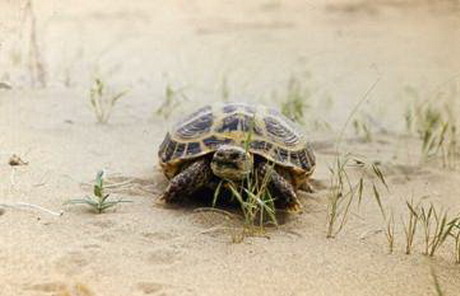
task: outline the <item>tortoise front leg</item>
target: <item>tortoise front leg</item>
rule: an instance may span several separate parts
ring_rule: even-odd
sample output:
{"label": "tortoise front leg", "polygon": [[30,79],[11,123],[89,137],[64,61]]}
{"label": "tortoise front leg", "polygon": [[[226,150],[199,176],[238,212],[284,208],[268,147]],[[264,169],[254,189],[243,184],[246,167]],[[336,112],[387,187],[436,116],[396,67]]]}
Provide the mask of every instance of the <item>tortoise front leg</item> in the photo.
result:
{"label": "tortoise front leg", "polygon": [[[265,162],[259,164],[256,168],[258,179],[259,184],[261,184],[268,179],[267,187],[272,195],[278,198],[276,202],[277,204],[291,212],[299,212],[301,208],[301,205],[297,197],[297,195],[292,185],[275,170],[274,167]],[[267,174],[271,174],[268,177]]]}
{"label": "tortoise front leg", "polygon": [[161,199],[167,202],[172,202],[180,200],[184,196],[188,196],[192,194],[209,183],[213,175],[208,160],[203,159],[197,161],[193,163],[180,173],[170,180],[170,182],[166,190],[162,196]]}

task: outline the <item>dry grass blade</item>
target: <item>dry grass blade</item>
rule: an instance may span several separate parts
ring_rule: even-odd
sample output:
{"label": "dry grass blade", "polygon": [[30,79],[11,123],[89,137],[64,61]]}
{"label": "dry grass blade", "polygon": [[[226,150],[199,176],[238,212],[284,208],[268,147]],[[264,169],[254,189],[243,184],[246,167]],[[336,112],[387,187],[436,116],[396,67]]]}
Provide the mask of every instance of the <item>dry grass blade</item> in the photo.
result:
{"label": "dry grass blade", "polygon": [[337,152],[338,152],[344,136],[345,135],[345,131],[352,120],[354,116],[361,106],[369,97],[372,92],[380,81],[380,77],[378,77],[370,87],[366,90],[361,98],[350,113],[348,117],[339,134],[336,147]]}
{"label": "dry grass blade", "polygon": [[453,237],[454,241],[454,252],[455,260],[457,264],[460,264],[460,216],[457,216],[457,217],[451,220],[448,224],[448,225],[453,227],[450,230],[450,235]]}
{"label": "dry grass blade", "polygon": [[[357,195],[359,205],[361,202],[364,189],[363,177],[359,180],[358,184],[352,184],[350,179],[346,171],[346,167],[353,156],[349,154],[343,155],[340,151],[341,144],[347,127],[360,107],[367,99],[380,80],[378,77],[375,82],[365,91],[362,97],[354,107],[348,117],[339,134],[336,144],[337,156],[331,169],[330,167],[331,177],[331,188],[328,199],[327,222],[327,238],[334,238],[343,228],[347,220],[351,204],[356,196]],[[341,215],[342,217],[341,222],[337,229],[336,223]],[[345,202],[345,206],[341,205]]]}
{"label": "dry grass blade", "polygon": [[455,255],[456,263],[459,264],[460,264],[460,231],[457,231],[456,235],[454,236],[455,240]]}
{"label": "dry grass blade", "polygon": [[[359,187],[362,182],[361,181],[355,185],[353,184],[347,171],[347,166],[351,159],[352,159],[349,154],[344,157],[338,156],[334,163],[336,163],[334,167],[330,168],[331,174],[331,190],[329,195],[328,210],[328,222],[327,238],[333,238],[341,232],[347,221],[351,205],[357,194],[356,193],[358,190],[358,200],[359,198]],[[337,227],[336,223],[337,221],[341,221]]]}
{"label": "dry grass blade", "polygon": [[443,296],[444,294],[441,287],[437,274],[435,272],[433,266],[432,268],[431,266],[430,271],[433,281],[434,286],[436,293],[437,296]]}
{"label": "dry grass blade", "polygon": [[375,184],[372,184],[372,188],[373,190],[374,196],[377,202],[382,215],[385,220],[386,217],[386,213],[385,213],[381,199],[380,194]]}
{"label": "dry grass blade", "polygon": [[395,239],[395,226],[393,213],[391,212],[389,219],[387,219],[387,223],[385,231],[385,234],[387,239],[389,251],[390,254],[393,253],[394,249]]}
{"label": "dry grass blade", "polygon": [[432,217],[432,216],[434,208],[432,204],[428,210],[421,206],[419,218],[422,224],[424,232],[424,254],[427,255],[429,254],[430,243],[431,239]]}
{"label": "dry grass blade", "polygon": [[338,233],[342,230],[346,223],[349,215],[350,207],[353,201],[354,197],[354,192],[353,194],[350,190],[349,196],[344,208],[342,218],[338,227],[337,232]]}
{"label": "dry grass blade", "polygon": [[259,213],[259,226],[264,224],[265,213],[267,213],[270,220],[273,224],[277,225],[276,218],[275,214],[274,201],[271,197],[268,191],[263,190],[264,194],[255,194],[244,187],[244,190],[247,195],[247,197],[251,204],[256,205],[252,207]]}
{"label": "dry grass blade", "polygon": [[343,172],[343,168],[342,159],[338,156],[334,163],[334,167],[329,168],[331,175],[331,184],[330,186],[331,190],[329,194],[328,209],[328,214],[327,219],[328,224],[327,237],[331,238],[335,237],[338,233],[338,231],[335,231],[335,224],[341,213],[339,210],[340,206],[344,199],[344,195],[343,191],[345,190],[343,178],[344,178]]}
{"label": "dry grass blade", "polygon": [[408,214],[409,218],[407,224],[403,222],[404,226],[404,230],[406,238],[406,243],[405,252],[406,254],[410,254],[412,250],[413,245],[416,232],[418,223],[418,214],[414,206],[413,201],[413,200],[409,201],[406,201],[406,205],[408,209]]}
{"label": "dry grass blade", "polygon": [[371,166],[373,171],[378,178],[388,191],[389,188],[385,178],[384,175],[379,167],[374,163],[372,163]]}
{"label": "dry grass blade", "polygon": [[435,221],[435,231],[431,240],[430,245],[429,256],[434,256],[435,252],[442,246],[446,239],[451,233],[452,230],[455,225],[454,223],[448,223],[448,217],[447,212],[444,211],[439,214],[434,209],[433,214]]}
{"label": "dry grass blade", "polygon": [[222,180],[221,180],[218,185],[215,191],[213,196],[212,207],[215,207],[217,202],[218,196],[219,196],[221,192],[221,188],[224,181]]}
{"label": "dry grass blade", "polygon": [[362,178],[360,178],[358,188],[358,206],[360,206],[362,201],[363,192],[364,186],[364,179]]}

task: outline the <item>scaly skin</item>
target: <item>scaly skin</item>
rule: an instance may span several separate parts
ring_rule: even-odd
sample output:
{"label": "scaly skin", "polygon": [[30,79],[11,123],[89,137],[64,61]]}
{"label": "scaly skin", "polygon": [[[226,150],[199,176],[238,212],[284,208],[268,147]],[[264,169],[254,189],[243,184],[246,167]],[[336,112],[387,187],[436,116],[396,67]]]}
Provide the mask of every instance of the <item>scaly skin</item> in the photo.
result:
{"label": "scaly skin", "polygon": [[256,168],[257,172],[258,180],[259,184],[262,184],[268,173],[271,174],[270,178],[268,182],[268,189],[273,196],[277,198],[277,202],[276,203],[290,212],[299,212],[301,209],[301,205],[297,197],[297,195],[292,185],[275,170],[272,166],[265,162],[263,162],[258,164]]}
{"label": "scaly skin", "polygon": [[169,184],[166,190],[161,199],[167,202],[175,202],[181,200],[183,196],[188,196],[192,194],[199,189],[206,186],[210,182],[213,175],[210,166],[209,160],[205,159],[201,159],[196,161],[189,166],[173,178],[171,179]]}
{"label": "scaly skin", "polygon": [[[213,173],[208,159],[201,159],[194,162],[180,173],[170,180],[170,182],[166,190],[161,199],[169,203],[180,201],[185,196],[189,196],[199,189],[208,185],[213,177]],[[297,197],[297,195],[292,185],[275,170],[272,166],[265,162],[256,164],[257,175],[259,184],[262,184],[267,174],[270,173],[270,177],[267,188],[277,200],[277,206],[285,208],[290,212],[299,212],[301,209],[301,205]]]}

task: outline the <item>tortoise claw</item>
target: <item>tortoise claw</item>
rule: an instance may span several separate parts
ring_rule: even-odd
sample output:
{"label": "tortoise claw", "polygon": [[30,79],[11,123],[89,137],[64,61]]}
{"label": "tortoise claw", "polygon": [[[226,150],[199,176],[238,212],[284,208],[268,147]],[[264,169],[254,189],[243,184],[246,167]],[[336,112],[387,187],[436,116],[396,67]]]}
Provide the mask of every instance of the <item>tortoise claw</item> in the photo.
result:
{"label": "tortoise claw", "polygon": [[286,207],[286,211],[290,213],[301,213],[302,211],[302,205],[297,201],[296,201],[289,203]]}

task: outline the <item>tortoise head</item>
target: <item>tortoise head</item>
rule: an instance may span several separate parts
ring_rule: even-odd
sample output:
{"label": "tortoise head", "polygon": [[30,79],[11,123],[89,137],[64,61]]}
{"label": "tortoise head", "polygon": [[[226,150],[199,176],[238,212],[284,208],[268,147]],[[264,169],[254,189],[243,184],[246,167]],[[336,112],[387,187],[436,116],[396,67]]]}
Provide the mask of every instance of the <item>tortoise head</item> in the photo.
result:
{"label": "tortoise head", "polygon": [[253,165],[253,156],[242,148],[237,146],[223,145],[215,152],[211,164],[211,168],[214,174],[222,179],[226,179],[234,181],[238,181],[243,179],[251,172]]}

